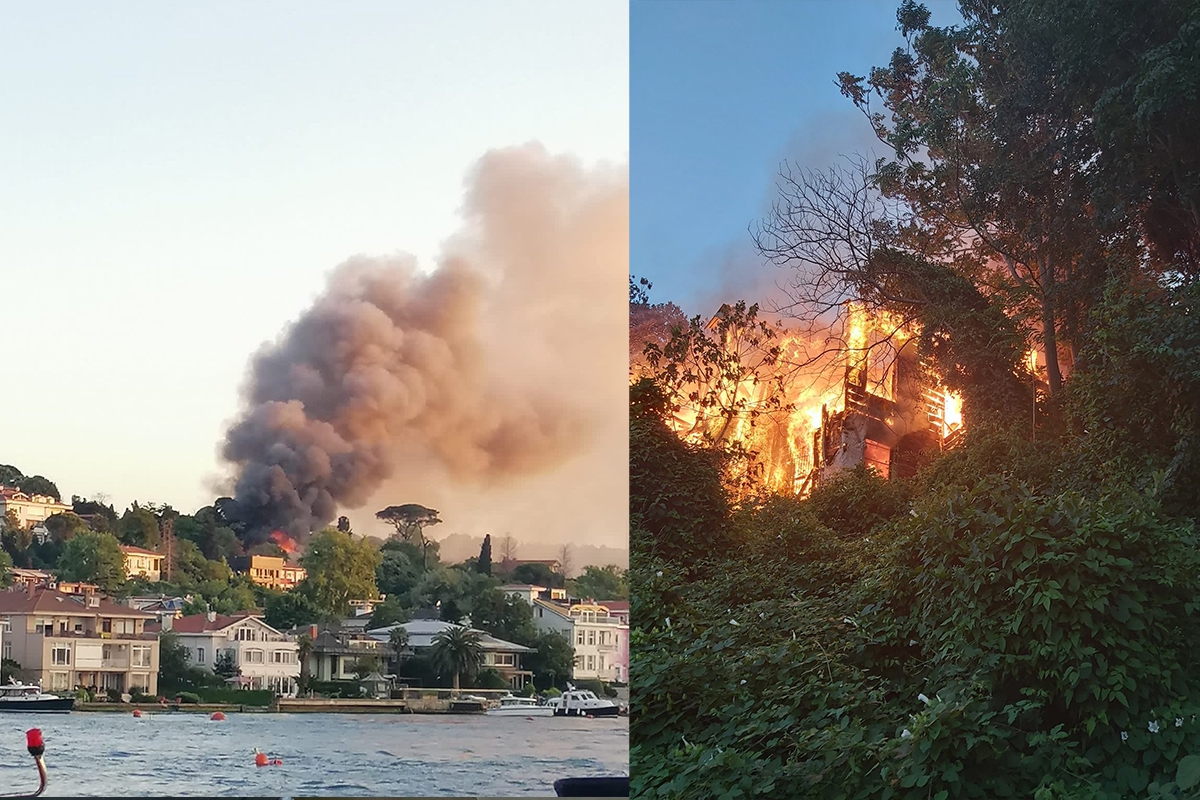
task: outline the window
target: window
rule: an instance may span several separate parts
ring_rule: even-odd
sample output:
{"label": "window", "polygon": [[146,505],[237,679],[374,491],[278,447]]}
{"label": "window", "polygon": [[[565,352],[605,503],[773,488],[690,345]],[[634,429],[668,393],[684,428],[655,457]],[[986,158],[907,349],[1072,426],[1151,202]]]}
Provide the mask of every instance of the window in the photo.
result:
{"label": "window", "polygon": [[596,645],[596,632],[593,630],[589,630],[587,633],[587,645]]}
{"label": "window", "polygon": [[494,654],[494,664],[498,666],[514,666],[514,654]]}
{"label": "window", "polygon": [[281,664],[288,664],[295,663],[295,654],[289,650],[276,650],[272,652],[272,663]]}
{"label": "window", "polygon": [[51,663],[55,665],[70,665],[71,661],[70,656],[71,654],[70,647],[66,645],[55,645],[52,650],[52,659]]}
{"label": "window", "polygon": [[584,632],[581,630],[577,632],[577,645],[584,645]]}
{"label": "window", "polygon": [[139,690],[145,693],[149,688],[149,675],[144,673],[133,673],[130,677],[129,686],[130,690]]}
{"label": "window", "polygon": [[202,664],[205,663],[205,649],[199,646],[196,650],[196,659],[198,664]]}
{"label": "window", "polygon": [[51,688],[55,690],[65,690],[69,688],[69,672],[52,672],[50,678]]}
{"label": "window", "polygon": [[586,658],[586,669],[589,671],[595,671],[595,657],[592,655],[587,655]]}
{"label": "window", "polygon": [[111,660],[113,652],[113,646],[107,644],[102,646],[102,658],[105,662]]}
{"label": "window", "polygon": [[52,620],[39,618],[35,620],[34,633],[44,633],[52,631]]}
{"label": "window", "polygon": [[0,623],[0,628],[5,632],[11,632],[12,628],[11,619],[6,616]]}
{"label": "window", "polygon": [[4,642],[3,646],[2,659],[12,659],[12,646],[11,642]]}
{"label": "window", "polygon": [[264,662],[264,651],[260,650],[245,650],[245,663],[252,664],[260,664]]}
{"label": "window", "polygon": [[149,668],[151,665],[151,648],[143,646],[141,647],[131,647],[131,667],[144,667]]}
{"label": "window", "polygon": [[235,639],[239,641],[256,641],[258,638],[257,631],[249,627],[242,627],[237,629]]}

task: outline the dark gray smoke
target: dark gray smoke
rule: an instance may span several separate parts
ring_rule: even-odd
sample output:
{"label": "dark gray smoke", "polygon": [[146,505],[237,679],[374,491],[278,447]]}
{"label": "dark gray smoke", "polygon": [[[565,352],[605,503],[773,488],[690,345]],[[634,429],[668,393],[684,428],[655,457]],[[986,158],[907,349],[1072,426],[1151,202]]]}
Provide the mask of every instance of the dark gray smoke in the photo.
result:
{"label": "dark gray smoke", "polygon": [[[536,146],[491,153],[481,161],[468,188],[465,231],[451,243],[437,270],[424,276],[410,258],[353,258],[333,271],[326,292],[274,343],[266,346],[251,361],[244,415],[228,430],[222,456],[236,467],[234,512],[250,541],[260,541],[277,528],[302,541],[313,530],[335,519],[339,509],[360,507],[395,471],[401,454],[420,451],[430,467],[461,483],[488,486],[560,463],[587,435],[576,392],[555,390],[534,370],[521,368],[532,354],[528,343],[515,353],[516,340],[501,331],[537,326],[536,309],[590,301],[586,293],[567,298],[560,290],[580,283],[556,281],[552,270],[571,270],[571,264],[498,264],[476,255],[489,249],[472,244],[479,238],[491,243],[555,227],[553,217],[585,201],[579,179],[564,181],[564,166]],[[523,184],[537,184],[544,197],[548,180],[564,183],[557,202],[518,210]],[[624,274],[625,264],[614,264],[614,274]],[[573,175],[587,175],[573,162]]]}

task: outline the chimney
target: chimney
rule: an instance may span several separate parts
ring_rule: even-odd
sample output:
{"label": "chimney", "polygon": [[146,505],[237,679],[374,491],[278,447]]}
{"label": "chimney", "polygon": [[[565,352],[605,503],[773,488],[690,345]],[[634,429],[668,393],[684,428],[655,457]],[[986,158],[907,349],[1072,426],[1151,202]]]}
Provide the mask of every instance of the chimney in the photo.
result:
{"label": "chimney", "polygon": [[98,608],[100,604],[100,598],[94,595],[88,595],[86,598],[86,604],[88,608]]}
{"label": "chimney", "polygon": [[206,613],[206,617],[207,621],[211,623],[215,622],[217,616],[216,612],[210,610]]}
{"label": "chimney", "polygon": [[160,619],[162,632],[166,632],[172,630],[174,618],[172,614],[163,614]]}

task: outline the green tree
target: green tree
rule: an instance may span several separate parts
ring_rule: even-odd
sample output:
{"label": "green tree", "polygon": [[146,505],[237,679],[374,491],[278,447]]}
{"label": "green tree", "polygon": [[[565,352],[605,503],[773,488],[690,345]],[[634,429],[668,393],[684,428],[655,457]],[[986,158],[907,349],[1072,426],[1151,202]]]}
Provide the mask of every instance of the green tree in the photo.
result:
{"label": "green tree", "polygon": [[300,587],[318,608],[327,613],[340,615],[348,612],[350,600],[365,600],[374,599],[378,594],[375,578],[381,554],[365,541],[333,529],[326,529],[312,536],[300,563],[307,571],[307,577]]}
{"label": "green tree", "polygon": [[392,598],[408,597],[421,581],[425,571],[422,567],[420,549],[410,544],[392,540],[385,543],[380,552],[381,560],[376,572],[376,580],[379,591]]}
{"label": "green tree", "polygon": [[492,551],[490,534],[485,534],[480,553],[476,566],[477,571],[485,575],[492,575],[492,559],[491,557]]}
{"label": "green tree", "polygon": [[552,687],[564,688],[573,673],[574,663],[574,650],[572,642],[565,636],[556,632],[548,631],[539,635],[531,645],[537,652],[524,654],[522,658],[523,666],[534,673],[534,684],[540,691]]}
{"label": "green tree", "polygon": [[409,610],[404,607],[395,598],[388,596],[385,601],[376,605],[369,622],[368,629],[373,630],[387,627],[400,622],[408,621],[411,616]]}
{"label": "green tree", "polygon": [[159,518],[150,508],[141,506],[135,501],[121,517],[117,526],[117,536],[126,544],[149,549],[157,548],[160,536],[159,523]]}
{"label": "green tree", "polygon": [[537,636],[532,607],[519,597],[505,594],[499,587],[486,586],[471,599],[470,619],[473,627],[501,639],[524,645],[531,646]]}
{"label": "green tree", "polygon": [[403,627],[398,625],[389,632],[389,644],[394,654],[394,661],[397,673],[399,675],[400,668],[405,661],[413,655],[412,650],[409,645],[409,636],[408,631]]}
{"label": "green tree", "polygon": [[308,685],[311,679],[310,662],[314,647],[314,642],[311,636],[307,634],[301,634],[297,640],[297,654],[300,665],[300,671],[298,681],[300,693],[308,692]]}
{"label": "green tree", "polygon": [[21,482],[25,477],[20,470],[13,466],[4,464],[0,466],[0,486],[4,486],[12,488],[19,488]]}
{"label": "green tree", "polygon": [[396,506],[390,506],[376,513],[377,518],[390,524],[395,528],[397,536],[404,541],[413,542],[419,544],[423,537],[423,529],[441,522],[437,510],[428,508],[417,504],[404,504]]}
{"label": "green tree", "polygon": [[189,680],[191,667],[189,650],[179,641],[178,634],[166,630],[159,638],[159,686],[162,691],[177,691],[182,688],[190,686]]}
{"label": "green tree", "polygon": [[3,519],[0,523],[0,542],[5,550],[15,561],[22,558],[32,543],[33,537],[31,529],[21,524],[15,510],[7,509]]}
{"label": "green tree", "polygon": [[6,551],[0,550],[0,586],[8,587],[13,584],[13,573],[12,575],[13,564],[12,559]]}
{"label": "green tree", "polygon": [[56,501],[61,501],[61,496],[57,487],[53,482],[41,475],[35,475],[20,479],[18,486],[22,492],[31,495],[39,495],[52,497]]}
{"label": "green tree", "polygon": [[294,591],[279,593],[273,593],[267,597],[265,605],[264,621],[273,628],[283,631],[317,622],[321,617],[321,611],[304,593]]}
{"label": "green tree", "polygon": [[125,581],[124,556],[120,549],[120,543],[113,534],[83,531],[65,543],[56,570],[59,577],[64,580],[94,583],[106,592],[116,592]]}
{"label": "green tree", "polygon": [[508,577],[511,582],[541,586],[549,588],[564,588],[566,579],[559,573],[552,570],[548,565],[534,562],[521,564],[512,570]]}
{"label": "green tree", "polygon": [[46,520],[45,524],[51,538],[58,542],[64,542],[72,537],[78,532],[89,529],[87,521],[73,512],[65,512],[52,515]]}
{"label": "green tree", "polygon": [[214,673],[222,678],[228,679],[237,675],[240,671],[237,666],[233,650],[223,649],[218,652],[214,660],[213,667]]}
{"label": "green tree", "polygon": [[571,582],[573,592],[576,596],[601,600],[617,600],[628,599],[628,587],[624,572],[618,566],[610,564],[603,567],[589,566],[585,568],[582,574]]}
{"label": "green tree", "polygon": [[440,633],[433,638],[430,650],[431,662],[440,673],[452,675],[452,686],[455,693],[459,690],[461,677],[476,675],[483,663],[483,651],[479,633],[457,625]]}

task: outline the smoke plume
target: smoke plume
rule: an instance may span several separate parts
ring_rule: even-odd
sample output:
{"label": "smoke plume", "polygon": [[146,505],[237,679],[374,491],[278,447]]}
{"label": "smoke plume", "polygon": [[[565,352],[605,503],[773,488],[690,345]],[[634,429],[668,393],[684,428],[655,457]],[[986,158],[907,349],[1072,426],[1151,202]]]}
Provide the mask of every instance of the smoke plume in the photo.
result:
{"label": "smoke plume", "polygon": [[[301,540],[342,510],[360,507],[396,473],[436,474],[456,486],[491,489],[552,468],[589,447],[596,399],[586,391],[597,381],[577,364],[606,335],[623,352],[625,261],[607,258],[598,264],[595,231],[603,229],[606,240],[618,216],[627,224],[627,175],[625,169],[586,169],[574,159],[550,156],[538,144],[487,153],[468,179],[463,230],[446,243],[436,269],[424,274],[411,257],[354,257],[333,270],[326,291],[282,335],[253,358],[245,391],[245,411],[226,433],[222,456],[235,467],[235,513],[250,540],[260,541],[278,528]],[[617,311],[616,332],[608,332],[610,309]],[[589,368],[605,370],[603,357]]]}

